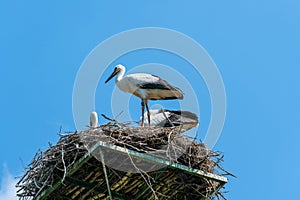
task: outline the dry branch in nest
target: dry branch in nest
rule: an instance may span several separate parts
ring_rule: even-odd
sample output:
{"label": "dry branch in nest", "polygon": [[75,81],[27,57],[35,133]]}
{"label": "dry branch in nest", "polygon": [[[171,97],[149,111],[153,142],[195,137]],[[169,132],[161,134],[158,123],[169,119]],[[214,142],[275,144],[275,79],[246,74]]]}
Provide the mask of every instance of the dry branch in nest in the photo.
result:
{"label": "dry branch in nest", "polygon": [[[106,181],[109,181],[111,188],[101,192],[100,186],[105,182],[103,178],[104,174],[99,174],[101,167],[99,160],[95,158],[91,158],[87,164],[78,169],[76,175],[69,174],[75,163],[87,153],[89,148],[93,146],[99,141],[101,141],[141,153],[146,153],[151,155],[196,169],[215,174],[230,175],[227,171],[222,168],[220,164],[223,157],[221,153],[210,150],[202,143],[193,142],[187,139],[178,129],[172,128],[148,127],[134,127],[126,124],[115,122],[110,122],[95,129],[60,135],[60,139],[56,145],[50,145],[46,152],[38,151],[31,162],[25,170],[25,173],[17,184],[18,190],[17,194],[20,199],[27,199],[34,198],[42,192],[52,187],[60,180],[64,186],[57,192],[51,195],[46,199],[65,199],[68,194],[69,199],[95,199],[99,198],[104,199],[104,194],[108,198],[108,190],[115,191],[125,194],[126,198],[130,199],[129,193],[132,198],[138,195],[142,187],[137,184],[137,180],[142,180],[152,192],[143,194],[149,199],[177,199],[181,198],[192,199],[200,197],[207,197],[213,194],[217,199],[224,198],[216,183],[211,180],[203,178],[199,178],[182,172],[178,170],[171,170],[164,167],[164,173],[160,177],[155,179],[158,170],[154,170],[147,172],[139,167],[131,157],[130,160],[139,173],[131,175],[129,179],[133,177],[133,183],[127,180],[127,185],[122,183],[126,173],[106,166],[109,175]],[[96,185],[89,190],[84,190],[79,187],[71,187],[71,184],[67,184],[68,181],[75,181],[74,176],[78,180],[84,180],[90,183],[96,182]],[[94,194],[96,190],[100,194]],[[95,180],[91,178],[96,176]],[[162,182],[166,180],[170,182]]]}

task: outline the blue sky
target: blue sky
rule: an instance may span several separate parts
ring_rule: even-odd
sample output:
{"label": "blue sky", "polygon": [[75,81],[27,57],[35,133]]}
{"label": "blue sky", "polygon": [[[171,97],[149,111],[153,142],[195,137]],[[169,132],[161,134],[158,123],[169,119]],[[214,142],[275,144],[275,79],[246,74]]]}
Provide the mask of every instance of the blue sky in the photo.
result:
{"label": "blue sky", "polygon": [[[58,1],[45,2],[31,1],[1,1],[0,6],[0,82],[1,96],[0,100],[2,139],[0,143],[0,181],[2,185],[0,191],[1,200],[11,195],[6,186],[13,181],[10,177],[22,174],[23,164],[30,162],[37,150],[47,148],[48,142],[56,143],[59,127],[63,125],[63,131],[75,130],[72,113],[72,91],[78,69],[88,54],[102,41],[115,34],[129,29],[152,26],[173,29],[188,35],[204,47],[216,63],[223,78],[227,96],[227,117],[221,137],[214,149],[225,153],[224,167],[239,177],[237,179],[231,178],[226,186],[228,199],[295,199],[297,195],[300,165],[299,128],[300,94],[299,90],[300,14],[300,2],[295,0],[265,1],[191,1],[183,3],[182,1],[155,1],[92,1],[77,3],[70,3]],[[143,52],[118,59],[129,67],[149,62],[157,62],[173,66],[177,70],[182,70],[179,65],[185,63],[166,54],[153,51],[148,53]],[[192,84],[199,84],[201,101],[201,123],[199,132],[204,133],[209,123],[210,111],[209,97],[201,79],[191,78]],[[99,90],[109,95],[113,88],[114,84],[103,85],[103,81],[112,69],[113,64],[105,73],[98,86],[96,97],[96,111],[109,114],[110,108],[101,98]],[[139,103],[137,99],[131,98],[130,107],[134,118],[138,119]],[[194,72],[188,67],[185,76]]]}

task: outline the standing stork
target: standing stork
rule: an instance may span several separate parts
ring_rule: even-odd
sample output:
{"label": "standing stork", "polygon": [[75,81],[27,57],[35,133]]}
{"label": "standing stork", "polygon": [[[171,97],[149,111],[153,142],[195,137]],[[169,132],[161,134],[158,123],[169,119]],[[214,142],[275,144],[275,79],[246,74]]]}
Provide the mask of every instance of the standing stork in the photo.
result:
{"label": "standing stork", "polygon": [[106,84],[110,80],[117,75],[116,79],[116,83],[119,89],[125,92],[133,94],[141,99],[142,111],[142,121],[141,126],[144,126],[144,108],[146,107],[148,119],[148,124],[150,127],[150,114],[148,106],[148,100],[160,100],[179,99],[183,99],[183,92],[178,88],[173,86],[166,81],[157,76],[149,74],[141,73],[131,74],[124,76],[126,68],[120,64],[115,67],[113,72],[108,78],[105,82]]}
{"label": "standing stork", "polygon": [[[197,126],[199,122],[198,117],[197,115],[193,113],[188,111],[178,110],[172,110],[157,109],[153,110],[150,110],[150,114],[151,124],[152,126],[165,127],[171,127],[175,126],[180,128],[181,132],[184,132],[193,128]],[[147,125],[147,121],[145,119],[143,124]],[[140,118],[140,120],[140,125],[142,122]],[[144,116],[146,116],[146,113],[144,113]]]}

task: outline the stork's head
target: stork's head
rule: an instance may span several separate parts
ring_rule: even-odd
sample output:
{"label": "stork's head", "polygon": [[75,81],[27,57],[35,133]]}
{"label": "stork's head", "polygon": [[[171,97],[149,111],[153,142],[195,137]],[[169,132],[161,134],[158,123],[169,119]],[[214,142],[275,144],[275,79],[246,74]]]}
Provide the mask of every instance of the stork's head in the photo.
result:
{"label": "stork's head", "polygon": [[115,76],[118,74],[122,73],[122,76],[125,72],[125,67],[123,65],[119,64],[114,68],[114,70],[112,74],[111,74],[105,82],[106,83],[110,80]]}

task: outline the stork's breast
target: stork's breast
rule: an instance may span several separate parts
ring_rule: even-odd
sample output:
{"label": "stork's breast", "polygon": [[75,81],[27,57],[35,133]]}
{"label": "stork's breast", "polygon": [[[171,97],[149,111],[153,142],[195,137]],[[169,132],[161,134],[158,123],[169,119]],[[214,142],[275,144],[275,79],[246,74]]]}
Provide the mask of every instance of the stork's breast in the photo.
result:
{"label": "stork's breast", "polygon": [[137,88],[136,84],[135,84],[129,80],[125,78],[124,77],[121,81],[117,82],[117,84],[118,88],[124,92],[130,93],[134,94],[136,92]]}

